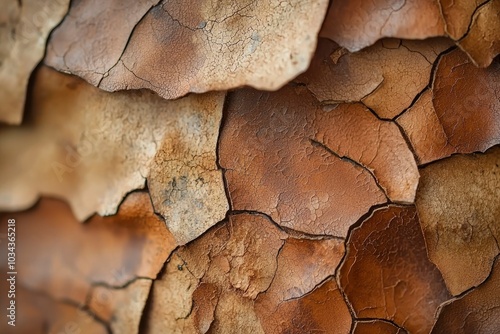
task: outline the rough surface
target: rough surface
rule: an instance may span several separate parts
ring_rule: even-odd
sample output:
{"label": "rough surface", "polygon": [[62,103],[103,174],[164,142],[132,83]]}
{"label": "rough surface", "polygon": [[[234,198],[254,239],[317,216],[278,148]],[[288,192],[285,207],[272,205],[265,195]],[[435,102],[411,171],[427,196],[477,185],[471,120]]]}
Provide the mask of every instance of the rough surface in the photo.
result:
{"label": "rough surface", "polygon": [[432,164],[421,170],[421,180],[418,191],[416,202],[425,238],[430,259],[435,263],[442,273],[447,286],[452,294],[457,295],[483,282],[490,272],[494,258],[499,254],[500,227],[499,223],[500,207],[500,147],[495,147],[482,154],[458,155]]}
{"label": "rough surface", "polygon": [[104,75],[117,64],[128,43],[132,31],[148,11],[156,4],[159,0],[110,0],[104,1],[96,0],[72,1],[68,14],[59,26],[52,33],[47,49],[45,63],[61,71],[78,75],[94,85],[98,85]]}
{"label": "rough surface", "polygon": [[[189,92],[202,92],[227,89],[247,85],[261,89],[277,89],[307,68],[316,45],[316,37],[328,5],[328,0],[295,0],[286,2],[272,0],[206,1],[162,1],[141,16],[151,6],[151,1],[138,2],[130,0],[109,2],[102,13],[88,18],[76,14],[83,12],[90,15],[96,11],[97,1],[75,2],[71,11],[75,16],[69,16],[51,38],[45,63],[60,70],[78,75],[93,84],[108,91],[129,89],[148,88],[169,99],[180,97]],[[123,21],[127,22],[122,29],[105,28]],[[85,23],[87,28],[79,29],[80,24]],[[129,2],[136,11],[127,7]],[[123,17],[124,8],[129,14]]]}
{"label": "rough surface", "polygon": [[[256,295],[268,289],[272,281],[277,265],[276,257],[287,236],[262,215],[243,214],[230,217],[228,221],[211,229],[201,237],[173,253],[162,275],[153,285],[150,311],[146,317],[146,333],[195,333],[199,331],[205,333],[210,329],[218,333],[229,332],[230,327],[242,333],[253,331],[263,333],[260,325],[256,320],[252,304]],[[202,302],[210,299],[215,304]]]}
{"label": "rough surface", "polygon": [[0,20],[0,122],[11,124],[20,124],[23,117],[23,112],[25,104],[25,98],[29,79],[33,70],[44,56],[46,40],[50,32],[62,19],[68,8],[69,0],[3,0]]}
{"label": "rough surface", "polygon": [[429,0],[414,1],[390,0],[376,0],[372,1],[358,0],[335,0],[331,4],[320,35],[329,38],[351,51],[356,51],[373,44],[378,40],[385,37],[391,37],[411,39],[423,39],[429,37],[444,35],[444,25],[440,15],[440,10],[437,1]]}
{"label": "rough surface", "polygon": [[[62,197],[67,199],[77,218],[82,221],[97,211],[100,215],[114,214],[124,196],[132,190],[144,187],[147,177],[155,209],[167,219],[167,224],[179,242],[184,243],[196,237],[212,225],[224,218],[228,208],[221,172],[217,170],[215,150],[224,97],[222,93],[194,95],[175,101],[165,101],[152,93],[143,91],[110,94],[97,89],[78,78],[58,73],[43,66],[36,74],[29,120],[20,127],[1,127],[0,132],[0,185],[0,210],[18,210],[32,206],[40,194]],[[186,209],[194,200],[197,210]]]}
{"label": "rough surface", "polygon": [[232,94],[227,105],[227,117],[221,134],[220,151],[220,164],[225,170],[230,197],[234,210],[254,210],[267,213],[278,223],[287,227],[309,233],[345,236],[350,225],[354,223],[374,205],[385,202],[384,192],[393,201],[412,202],[418,181],[418,172],[411,152],[395,124],[379,120],[361,104],[342,104],[323,107],[304,87],[288,86],[277,92],[264,93],[248,90],[242,90]]}
{"label": "rough surface", "polygon": [[479,334],[496,333],[500,327],[500,262],[497,256],[490,275],[486,281],[478,287],[461,297],[450,301],[442,306],[441,311],[432,332],[433,334],[446,333],[462,334],[475,333]]}
{"label": "rough surface", "polygon": [[[344,247],[341,240],[310,240],[288,239],[281,250],[278,259],[278,266],[272,284],[268,290],[257,298],[255,308],[265,333],[308,333],[314,330],[325,331],[331,330],[333,322],[339,333],[348,333],[352,322],[348,308],[338,288],[334,278],[329,278],[326,282],[322,281],[333,274],[344,252]],[[315,260],[319,258],[323,260],[319,262]]]}
{"label": "rough surface", "polygon": [[380,118],[391,119],[400,114],[405,108],[409,107],[413,100],[429,83],[431,75],[432,64],[440,53],[452,45],[447,39],[435,39],[423,41],[406,41],[394,39],[385,39],[368,48],[356,53],[351,53],[328,39],[319,39],[318,48],[308,71],[299,77],[296,81],[305,83],[318,100],[324,103],[329,102],[343,102],[360,101],[373,110]]}
{"label": "rough surface", "polygon": [[454,153],[469,153],[477,151],[483,151],[496,144],[500,143],[500,64],[498,60],[493,62],[490,67],[484,69],[478,68],[459,50],[455,50],[441,57],[438,63],[432,89],[423,93],[412,107],[402,115],[397,120],[407,134],[421,163],[426,163],[449,156]]}
{"label": "rough surface", "polygon": [[[229,220],[214,227],[201,237],[176,251],[171,257],[162,276],[154,282],[149,312],[146,317],[146,333],[167,332],[172,333],[277,333],[280,324],[270,322],[269,314],[275,312],[283,316],[281,325],[302,320],[310,328],[328,323],[331,313],[327,316],[322,309],[325,303],[334,309],[334,313],[342,323],[347,334],[350,327],[350,316],[334,282],[325,283],[318,293],[307,294],[334,272],[343,254],[342,240],[311,240],[290,238],[264,215],[243,213],[229,216]],[[320,264],[316,258],[325,258]],[[317,315],[312,318],[308,317],[312,313]]]}
{"label": "rough surface", "polygon": [[393,0],[378,0],[372,1],[354,0],[338,0],[332,2],[319,36],[328,38],[352,52],[357,51],[374,44],[377,40],[387,37],[392,37],[410,39],[421,39],[438,36],[447,36],[454,40],[458,46],[464,50],[475,64],[481,67],[487,67],[495,56],[500,53],[500,21],[498,17],[500,13],[500,0],[441,0],[437,1],[429,0],[415,1]]}
{"label": "rough surface", "polygon": [[223,105],[224,101],[224,94],[213,93],[204,96],[192,95],[181,100],[166,102],[175,104],[169,107],[171,111],[169,122],[163,125],[167,133],[161,146],[157,146],[157,151],[150,165],[150,173],[148,179],[148,186],[155,210],[164,217],[167,225],[174,235],[179,243],[184,244],[196,238],[217,222],[224,218],[229,207],[224,187],[222,174],[216,163],[216,150]]}
{"label": "rough surface", "polygon": [[427,256],[424,239],[420,228],[416,210],[414,206],[402,207],[390,206],[385,208],[378,209],[358,227],[353,230],[347,245],[347,252],[345,260],[340,270],[339,277],[340,284],[353,308],[355,316],[359,318],[375,318],[389,320],[411,333],[429,333],[434,321],[434,315],[438,306],[450,297],[446,289],[441,275],[434,264],[430,262]]}
{"label": "rough surface", "polygon": [[[0,142],[0,295],[1,334],[117,334],[162,333],[173,334],[295,334],[324,333],[367,334],[496,333],[499,327],[500,211],[500,64],[499,60],[500,0],[182,0],[73,0],[61,24],[52,29],[68,8],[67,0],[5,0],[0,21],[0,124]],[[9,284],[4,273],[16,269],[16,328],[5,325]],[[16,219],[16,245],[7,231],[8,219]],[[23,38],[30,23],[35,34]],[[16,266],[8,267],[15,251]],[[44,63],[35,66],[45,51]]]}
{"label": "rough surface", "polygon": [[351,315],[334,279],[328,279],[327,281],[308,294],[301,298],[287,300],[280,303],[272,309],[262,309],[262,313],[259,313],[262,318],[262,326],[266,334],[275,334],[288,333],[293,334],[312,333],[316,332],[321,333],[326,333],[333,332],[337,334],[350,333],[351,321]]}
{"label": "rough surface", "polygon": [[445,23],[445,30],[448,35],[455,40],[459,40],[466,36],[473,19],[473,15],[477,8],[487,2],[487,0],[439,0],[438,3],[439,4],[443,19]]}
{"label": "rough surface", "polygon": [[458,44],[471,58],[475,64],[481,67],[486,67],[490,65],[492,61],[500,52],[500,22],[499,18],[500,12],[500,1],[491,0],[483,6],[474,14],[473,21],[470,27],[467,36],[462,39]]}
{"label": "rough surface", "polygon": [[[123,203],[116,215],[109,217],[94,216],[84,224],[78,223],[65,203],[51,199],[43,199],[32,209],[23,213],[11,214],[1,214],[2,223],[8,218],[19,221],[16,232],[17,236],[17,267],[19,272],[18,283],[29,289],[42,292],[58,299],[70,300],[76,303],[84,303],[93,284],[120,287],[139,277],[154,279],[176,244],[172,235],[165,227],[164,222],[153,213],[149,197],[145,192],[131,193]],[[57,273],[57,275],[48,275],[48,273]]]}

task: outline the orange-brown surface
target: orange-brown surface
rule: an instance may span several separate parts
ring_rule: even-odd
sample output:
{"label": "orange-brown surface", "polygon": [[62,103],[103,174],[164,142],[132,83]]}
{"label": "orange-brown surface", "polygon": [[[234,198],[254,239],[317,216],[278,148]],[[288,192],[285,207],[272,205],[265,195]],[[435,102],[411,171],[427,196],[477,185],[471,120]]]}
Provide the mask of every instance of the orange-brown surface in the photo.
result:
{"label": "orange-brown surface", "polygon": [[500,327],[500,93],[500,0],[234,0],[107,0],[4,0],[0,17],[0,334],[201,334],[442,334],[498,334]]}

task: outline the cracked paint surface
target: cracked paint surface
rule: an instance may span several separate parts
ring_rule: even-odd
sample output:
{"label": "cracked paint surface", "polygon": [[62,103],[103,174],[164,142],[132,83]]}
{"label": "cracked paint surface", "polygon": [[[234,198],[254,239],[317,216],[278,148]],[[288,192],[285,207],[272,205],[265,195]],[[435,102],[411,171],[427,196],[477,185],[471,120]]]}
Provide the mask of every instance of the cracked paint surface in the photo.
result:
{"label": "cracked paint surface", "polygon": [[416,1],[396,0],[375,0],[371,1],[357,0],[339,0],[332,2],[327,15],[320,36],[329,38],[352,51],[358,51],[373,44],[378,40],[387,37],[414,39],[421,39],[444,35],[444,25],[441,18],[437,1],[429,0]]}
{"label": "cracked paint surface", "polygon": [[[161,1],[150,9],[151,1],[108,1],[101,15],[88,17],[79,13],[94,13],[98,1],[83,1],[75,3],[64,23],[54,32],[49,45],[45,63],[59,70],[78,75],[94,85],[108,91],[147,88],[168,99],[177,98],[191,92],[199,93],[208,91],[228,89],[246,85],[261,89],[277,89],[298,74],[306,70],[316,46],[316,37],[328,5],[328,0],[303,0],[281,1],[270,0],[210,1]],[[106,27],[124,22],[124,27],[119,31]],[[82,31],[80,25],[87,26]]]}
{"label": "cracked paint surface", "polygon": [[500,142],[500,61],[494,61],[489,68],[478,68],[459,50],[457,49],[443,55],[437,62],[435,75],[430,89],[426,90],[408,110],[398,118],[397,122],[401,125],[415,150],[421,164],[427,163],[450,156],[455,153],[471,153],[477,151],[484,151]]}
{"label": "cracked paint surface", "polygon": [[[0,132],[0,151],[3,158],[0,191],[0,208],[7,210],[18,210],[30,207],[41,194],[66,198],[78,220],[84,220],[96,212],[102,215],[114,214],[123,198],[131,190],[144,188],[147,179],[155,210],[164,216],[170,229],[180,243],[184,243],[194,238],[225,216],[228,206],[225,196],[221,171],[217,170],[215,149],[224,98],[224,93],[211,93],[203,95],[193,95],[174,101],[166,101],[147,91],[111,94],[99,90],[76,77],[65,75],[42,66],[36,74],[29,121],[19,127],[1,127]],[[194,211],[186,209],[196,198],[200,203]],[[179,180],[177,188],[172,186],[172,179]],[[187,222],[193,226],[191,230],[185,228]]]}
{"label": "cracked paint surface", "polygon": [[429,257],[439,268],[451,293],[457,295],[483,282],[490,272],[493,261],[500,251],[500,227],[499,222],[500,204],[498,200],[500,196],[500,148],[497,146],[489,150],[484,154],[457,155],[430,165],[421,170],[422,179],[418,190],[416,202],[427,246]]}
{"label": "cracked paint surface", "polygon": [[357,101],[361,102],[374,111],[378,117],[385,119],[392,119],[409,107],[414,99],[428,84],[430,80],[432,65],[439,54],[452,45],[447,39],[434,39],[423,42],[392,39],[385,39],[359,52],[351,53],[328,39],[320,39],[315,56],[308,71],[299,77],[296,81],[305,83],[318,100],[324,103],[352,102]]}
{"label": "cracked paint surface", "polygon": [[332,2],[319,36],[328,38],[351,51],[358,51],[373,44],[378,40],[388,37],[411,39],[423,39],[431,37],[446,36],[455,41],[458,46],[464,50],[475,64],[481,67],[487,67],[500,51],[500,21],[497,17],[500,13],[500,0],[440,0],[436,1],[428,0],[417,1],[395,0],[376,0],[372,1],[354,0],[339,0]]}
{"label": "cracked paint surface", "polygon": [[[334,308],[337,321],[342,321],[346,333],[351,325],[349,313],[334,281],[322,282],[333,274],[343,254],[343,242],[338,239],[309,240],[290,237],[264,215],[253,213],[239,213],[229,216],[228,220],[214,227],[198,239],[180,248],[173,253],[161,277],[154,282],[150,310],[146,320],[146,333],[168,332],[173,333],[230,333],[236,330],[241,333],[277,333],[302,311],[315,312],[314,302],[325,303]],[[317,309],[315,317],[305,317],[302,329],[327,326],[332,316]],[[279,324],[271,320],[272,314],[283,315],[283,323]],[[325,259],[318,264],[317,258]]]}
{"label": "cracked paint surface", "polygon": [[498,329],[500,314],[500,264],[497,256],[493,265],[491,273],[485,282],[480,285],[475,289],[460,297],[443,304],[440,315],[433,328],[432,333],[455,333],[460,334],[473,333],[495,333]]}
{"label": "cracked paint surface", "polygon": [[[500,104],[498,50],[500,1],[310,0],[179,1],[175,0],[73,1],[65,18],[51,33],[44,61],[35,70],[49,33],[68,7],[62,0],[40,1],[35,14],[32,1],[6,1],[0,20],[0,94],[6,102],[0,112],[0,134],[0,269],[6,272],[9,248],[6,221],[16,218],[17,328],[0,323],[0,333],[211,333],[334,333],[493,333],[500,327],[498,287],[499,275]],[[34,48],[19,48],[24,22],[32,15],[39,32]],[[25,114],[21,125],[3,118],[6,109],[20,121],[25,98]],[[48,5],[58,3],[49,16],[44,16]],[[8,280],[0,281],[1,292],[8,289]],[[1,297],[0,308],[6,309],[8,300]]]}
{"label": "cracked paint surface", "polygon": [[372,215],[352,231],[348,244],[345,260],[340,269],[339,278],[340,284],[352,306],[357,318],[374,318],[385,319],[393,322],[410,333],[428,333],[432,327],[436,310],[440,304],[450,298],[441,275],[435,265],[431,263],[427,256],[424,238],[420,229],[417,213],[414,206],[401,207],[397,206],[388,206],[374,211]]}
{"label": "cracked paint surface", "polygon": [[266,93],[249,90],[241,90],[230,95],[227,105],[227,116],[221,133],[220,154],[220,164],[225,170],[232,207],[237,210],[255,210],[267,213],[281,225],[310,234],[326,234],[345,237],[348,229],[354,223],[374,205],[384,203],[387,198],[400,202],[412,202],[418,182],[418,172],[413,156],[399,130],[393,122],[379,120],[362,104],[343,104],[323,106],[303,87],[290,85],[274,93]]}

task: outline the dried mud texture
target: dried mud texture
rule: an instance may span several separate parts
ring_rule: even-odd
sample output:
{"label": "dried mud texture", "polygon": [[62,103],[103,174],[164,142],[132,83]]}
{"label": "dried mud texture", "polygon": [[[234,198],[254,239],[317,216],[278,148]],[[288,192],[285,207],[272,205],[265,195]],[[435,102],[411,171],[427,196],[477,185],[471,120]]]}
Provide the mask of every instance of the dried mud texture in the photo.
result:
{"label": "dried mud texture", "polygon": [[28,82],[32,71],[44,56],[46,40],[50,32],[60,21],[67,12],[69,0],[3,0],[0,20],[0,122],[11,124],[20,124],[22,119]]}
{"label": "dried mud texture", "polygon": [[442,306],[441,311],[432,332],[434,334],[446,333],[463,334],[474,333],[481,334],[496,333],[500,327],[500,260],[497,258],[493,266],[491,274],[485,282],[473,290],[461,297],[451,301]]}
{"label": "dried mud texture", "polygon": [[444,32],[444,26],[437,1],[429,0],[416,1],[384,0],[367,1],[363,0],[337,0],[332,2],[328,12],[320,35],[331,39],[352,52],[360,50],[375,43],[376,41],[385,37],[390,37],[410,39],[422,39],[437,36],[442,36]]}
{"label": "dried mud texture", "polygon": [[99,318],[109,325],[112,333],[127,334],[139,333],[139,326],[145,304],[149,294],[152,283],[151,279],[138,279],[125,287],[119,289],[102,286],[97,286],[92,290],[88,304],[89,310]]}
{"label": "dried mud texture", "polygon": [[407,334],[407,331],[394,325],[393,323],[387,321],[377,320],[371,320],[367,321],[357,321],[353,329],[353,334]]}
{"label": "dried mud texture", "polygon": [[[171,231],[179,242],[184,243],[196,237],[208,228],[225,217],[228,207],[221,172],[216,167],[216,145],[224,98],[222,93],[195,95],[174,101],[166,101],[150,92],[140,91],[111,94],[101,91],[78,78],[61,74],[42,66],[36,74],[29,119],[20,127],[4,127],[0,129],[1,180],[0,193],[0,210],[19,210],[31,207],[40,194],[61,197],[68,201],[78,220],[86,219],[95,212],[104,215],[113,214],[124,196],[132,190],[144,187],[147,178],[155,209],[164,216]],[[194,201],[196,209],[187,210]]]}
{"label": "dried mud texture", "polygon": [[[295,0],[286,2],[272,0],[206,1],[162,1],[150,9],[151,1],[128,1],[111,1],[100,15],[93,15],[97,11],[101,11],[97,1],[75,2],[68,17],[51,38],[45,63],[59,70],[78,75],[94,85],[108,91],[147,88],[168,99],[178,98],[189,92],[202,92],[228,89],[245,85],[267,90],[277,89],[307,68],[316,45],[316,37],[329,4],[327,0]],[[112,28],[122,21],[127,21],[123,29]],[[124,19],[122,13],[125,9],[128,14]],[[130,10],[128,3],[137,10]],[[87,13],[82,16],[75,16],[79,13]]]}
{"label": "dried mud texture", "polygon": [[465,37],[473,20],[473,16],[477,8],[489,1],[486,0],[439,0],[438,3],[439,3],[445,26],[446,33],[455,40],[459,40]]}
{"label": "dried mud texture", "polygon": [[443,56],[438,62],[432,89],[424,92],[410,109],[400,116],[397,120],[406,133],[419,159],[422,164],[447,157],[455,153],[471,153],[477,151],[483,152],[492,146],[500,143],[500,61],[495,61],[486,69],[478,68],[459,50],[455,50]]}
{"label": "dried mud texture", "polygon": [[[154,282],[149,308],[145,321],[145,333],[279,333],[279,326],[292,326],[299,322],[306,333],[315,328],[327,329],[332,317],[336,317],[346,334],[349,330],[351,318],[348,309],[334,282],[330,280],[317,287],[333,273],[344,252],[342,240],[315,240],[291,238],[262,214],[241,213],[229,216],[228,220],[212,228],[204,235],[173,253],[161,277]],[[325,305],[329,306],[329,312],[325,312]],[[277,314],[271,321],[272,313]],[[281,321],[276,321],[278,314]]]}
{"label": "dried mud texture", "polygon": [[441,275],[435,265],[428,260],[425,243],[419,224],[417,213],[414,206],[403,207],[395,206],[390,206],[385,208],[378,209],[358,227],[353,230],[347,245],[347,252],[345,260],[339,272],[339,280],[347,298],[353,308],[356,318],[386,319],[393,322],[410,333],[429,333],[434,321],[434,315],[439,305],[450,297]]}
{"label": "dried mud texture", "polygon": [[275,334],[288,333],[293,334],[312,333],[316,332],[321,333],[350,333],[350,329],[352,320],[347,306],[339,289],[335,280],[331,278],[310,293],[298,299],[291,299],[283,302],[271,309],[273,313],[268,313],[269,310],[261,308],[261,322],[265,333]]}
{"label": "dried mud texture", "polygon": [[94,216],[84,224],[78,223],[65,203],[52,199],[42,199],[34,208],[22,213],[0,215],[2,222],[13,218],[18,222],[16,230],[17,269],[22,275],[17,276],[17,283],[33,291],[39,291],[58,299],[70,300],[84,305],[93,285],[119,288],[139,277],[155,279],[167,258],[176,245],[174,238],[166,228],[164,222],[154,214],[148,194],[143,192],[136,192],[127,196],[116,215],[109,217]]}
{"label": "dried mud texture", "polygon": [[429,0],[417,1],[383,0],[368,1],[360,0],[340,0],[332,2],[319,36],[328,38],[352,52],[357,51],[374,44],[377,40],[387,37],[410,39],[422,39],[439,36],[447,36],[454,40],[459,47],[463,49],[477,66],[487,67],[500,51],[500,1],[496,0],[443,0],[435,1]]}
{"label": "dried mud texture", "polygon": [[60,25],[52,33],[47,49],[45,63],[61,71],[78,75],[94,85],[98,85],[104,75],[117,64],[128,43],[131,33],[142,18],[158,1],[154,0],[88,0],[84,1],[73,1],[68,14]]}
{"label": "dried mud texture", "polygon": [[192,95],[183,99],[166,102],[173,105],[169,107],[171,120],[167,123],[158,125],[163,127],[168,131],[161,146],[157,146],[157,151],[150,165],[150,173],[148,179],[148,185],[155,211],[162,215],[169,229],[174,235],[179,243],[183,244],[195,239],[216,223],[224,218],[229,208],[228,200],[226,196],[222,174],[217,165],[216,149],[224,99],[224,93],[208,93],[211,95]]}
{"label": "dried mud texture", "polygon": [[306,85],[320,102],[324,103],[333,102],[345,102],[360,101],[373,110],[380,118],[391,119],[398,115],[411,105],[414,98],[429,84],[432,66],[435,60],[440,53],[451,46],[451,42],[445,39],[435,39],[423,41],[405,41],[394,39],[385,39],[368,48],[352,54],[328,39],[319,39],[317,51],[308,70],[296,80]]}
{"label": "dried mud texture", "polygon": [[473,22],[466,37],[457,43],[470,57],[477,66],[486,67],[490,65],[493,60],[500,52],[500,1],[491,0],[477,11],[473,18]]}
{"label": "dried mud texture", "polygon": [[432,164],[421,170],[421,180],[418,191],[416,202],[427,246],[429,257],[439,268],[450,291],[453,295],[457,295],[483,282],[490,272],[494,258],[500,253],[500,247],[498,241],[500,237],[500,166],[500,147],[493,147],[484,154],[458,155]]}
{"label": "dried mud texture", "polygon": [[394,201],[413,202],[419,176],[413,156],[395,123],[378,120],[370,111],[360,104],[342,104],[322,107],[305,87],[288,86],[277,92],[269,93],[258,92],[250,89],[237,91],[230,95],[227,105],[227,116],[220,137],[220,164],[225,170],[232,208],[236,210],[254,210],[268,214],[280,225],[307,233],[345,237],[349,228],[374,205],[387,202],[386,196]]}
{"label": "dried mud texture", "polygon": [[272,284],[268,290],[257,298],[255,308],[265,333],[309,333],[315,330],[321,332],[330,332],[334,327],[337,333],[349,333],[352,321],[349,310],[333,276],[323,282],[324,277],[332,276],[344,252],[344,247],[341,240],[306,240],[288,239],[280,252],[278,259],[278,267]]}

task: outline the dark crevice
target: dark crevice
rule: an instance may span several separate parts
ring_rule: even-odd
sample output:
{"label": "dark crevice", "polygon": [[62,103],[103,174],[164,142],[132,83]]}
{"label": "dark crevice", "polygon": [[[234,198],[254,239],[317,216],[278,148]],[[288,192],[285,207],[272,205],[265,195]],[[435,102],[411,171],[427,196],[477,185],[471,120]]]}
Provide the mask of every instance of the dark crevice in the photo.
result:
{"label": "dark crevice", "polygon": [[395,322],[391,320],[382,318],[355,318],[357,319],[353,319],[357,322],[367,322],[378,321],[390,324],[399,329],[400,330],[404,331],[406,334],[407,330],[406,329],[399,325]]}
{"label": "dark crevice", "polygon": [[435,322],[433,326],[436,324],[439,317],[442,312],[443,308],[463,298],[467,295],[475,290],[487,281],[488,281],[491,276],[492,276],[494,268],[496,261],[500,261],[500,253],[494,257],[492,262],[490,271],[486,278],[480,283],[467,289],[461,293],[454,296],[450,299],[440,304],[436,310],[435,315]]}
{"label": "dark crevice", "polygon": [[404,109],[398,114],[391,119],[394,121],[415,105],[415,104],[420,98],[427,90],[432,90],[435,79],[437,68],[443,56],[454,51],[457,47],[454,45],[438,54],[436,58],[432,64],[429,81],[428,85],[421,90],[414,98],[408,107]]}
{"label": "dark crevice", "polygon": [[346,238],[344,242],[345,246],[345,250],[343,255],[335,271],[334,276],[336,280],[339,290],[347,306],[353,320],[351,326],[350,333],[353,333],[355,323],[354,319],[356,318],[353,306],[349,301],[347,296],[340,281],[340,271],[344,264],[346,260],[349,247],[349,243],[354,229],[361,227],[362,223],[372,216],[375,211],[379,209],[388,207],[392,203],[388,202],[387,203],[379,204],[373,206],[353,224],[349,227]]}
{"label": "dark crevice", "polygon": [[469,288],[461,293],[456,295],[454,295],[452,299],[442,304],[444,305],[450,303],[455,300],[463,298],[463,297],[482,285],[489,280],[493,273],[495,263],[500,260],[500,253],[499,253],[492,259],[491,264],[491,266],[490,271],[483,281],[482,281],[478,284]]}
{"label": "dark crevice", "polygon": [[403,128],[399,123],[397,119],[404,114],[411,108],[415,105],[416,102],[420,99],[423,94],[429,90],[432,92],[438,65],[442,57],[456,49],[456,46],[452,46],[439,54],[432,65],[430,77],[428,85],[416,95],[408,107],[406,108],[392,119],[398,128],[410,151],[414,157],[418,167],[422,165],[419,157],[415,150],[411,141]]}
{"label": "dark crevice", "polygon": [[492,149],[500,147],[500,144],[497,144],[490,147],[483,151],[479,150],[467,153],[456,152],[444,157],[426,163],[421,165],[419,165],[419,170],[422,169],[426,168],[431,165],[454,158],[456,156],[466,156],[483,155],[488,153],[488,151],[492,150]]}
{"label": "dark crevice", "polygon": [[[225,194],[228,202],[229,208],[228,212],[232,211],[233,205],[230,194],[227,180],[226,175],[226,169],[221,165],[220,160],[220,150],[222,133],[224,129],[225,125],[227,121],[228,111],[227,113],[229,103],[231,98],[230,91],[225,96],[222,111],[222,115],[220,121],[218,136],[216,144],[216,165],[218,169],[222,171],[222,175]],[[227,218],[227,213],[226,216]]]}
{"label": "dark crevice", "polygon": [[390,119],[383,118],[378,115],[376,111],[375,111],[370,107],[364,103],[364,102],[360,100],[359,103],[361,103],[367,110],[371,112],[373,116],[375,116],[379,121],[386,122],[392,122],[392,120]]}
{"label": "dark crevice", "polygon": [[[81,221],[82,224],[89,224],[91,220],[95,217],[109,217],[116,216],[118,213],[121,207],[130,195],[134,193],[149,193],[146,186],[142,187],[144,188],[133,189],[127,192],[116,206],[116,209],[114,213],[110,213],[105,215],[100,215],[99,213],[95,212],[88,217]],[[67,200],[63,198],[64,199],[60,199],[67,203]]]}
{"label": "dark crevice", "polygon": [[314,286],[311,290],[301,295],[296,297],[292,297],[287,299],[285,299],[279,303],[279,304],[295,300],[301,299],[315,292],[316,288],[317,289],[329,280],[331,279],[335,280],[335,278],[333,274],[329,274],[331,275],[328,275]]}
{"label": "dark crevice", "polygon": [[408,136],[400,124],[396,122],[394,122],[396,125],[398,129],[408,148],[412,154],[417,165],[417,168],[420,164],[420,160]]}
{"label": "dark crevice", "polygon": [[[152,306],[154,295],[153,291],[154,285],[154,281],[153,281],[150,287],[146,301],[143,309],[141,313],[139,324],[138,333],[144,333],[148,331],[148,328],[147,315],[150,314]],[[116,333],[114,334],[118,334],[120,333]]]}
{"label": "dark crevice", "polygon": [[374,173],[366,166],[355,160],[351,158],[346,156],[342,156],[336,152],[334,151],[324,144],[314,139],[310,138],[309,139],[310,141],[313,146],[322,148],[334,156],[342,160],[350,163],[357,167],[362,169],[368,172],[372,177],[376,185],[384,195],[387,201],[391,200],[388,197],[386,190],[382,187]]}
{"label": "dark crevice", "polygon": [[99,317],[93,312],[89,309],[88,305],[83,305],[71,299],[67,298],[57,298],[44,291],[33,289],[29,287],[23,286],[22,289],[30,293],[35,294],[48,299],[54,303],[59,304],[67,305],[76,308],[76,309],[86,313],[96,322],[101,324],[106,329],[107,333],[111,334],[112,332],[110,327],[108,323]]}
{"label": "dark crevice", "polygon": [[466,31],[463,36],[456,40],[457,44],[467,37],[470,32],[475,21],[477,12],[483,7],[489,3],[491,2],[491,0],[487,0],[475,8],[475,9],[472,14],[471,14],[469,23]]}
{"label": "dark crevice", "polygon": [[125,289],[132,284],[139,280],[147,280],[151,281],[154,279],[147,277],[137,276],[129,280],[122,284],[118,285],[113,285],[103,281],[100,281],[92,282],[91,285],[92,288],[98,287],[102,287],[113,290],[120,290]]}
{"label": "dark crevice", "polygon": [[[284,227],[273,220],[273,219],[269,214],[254,210],[233,210],[228,213],[228,218],[233,215],[243,214],[247,214],[263,216],[268,220],[280,230],[286,233],[290,237],[300,239],[318,240],[336,239],[340,240],[344,240],[344,237],[327,234],[312,234],[293,229],[288,227]],[[289,232],[291,232],[292,235],[289,235]]]}
{"label": "dark crevice", "polygon": [[[117,66],[120,61],[125,53],[129,45],[133,35],[138,26],[148,14],[151,10],[153,8],[159,5],[162,0],[159,0],[158,2],[145,11],[144,15],[136,22],[129,35],[126,42],[120,55],[117,59],[114,65],[113,65],[108,69],[106,71],[101,77],[99,81],[96,86],[100,87],[101,83],[104,78],[108,76],[110,71]],[[135,74],[127,68],[134,76]]]}
{"label": "dark crevice", "polygon": [[275,270],[272,278],[271,281],[265,290],[258,292],[255,298],[256,300],[259,296],[259,295],[267,293],[267,292],[271,287],[276,277],[276,275],[278,268],[279,262],[279,258],[286,243],[287,242],[283,241],[282,244],[278,250],[277,254],[276,255],[276,270]]}

